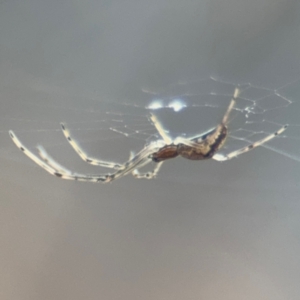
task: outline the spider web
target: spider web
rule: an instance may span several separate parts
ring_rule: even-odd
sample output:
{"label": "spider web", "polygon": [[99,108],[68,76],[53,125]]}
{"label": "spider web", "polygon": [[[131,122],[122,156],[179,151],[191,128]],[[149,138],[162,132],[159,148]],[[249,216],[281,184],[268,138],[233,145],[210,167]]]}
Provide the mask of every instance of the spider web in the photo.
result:
{"label": "spider web", "polygon": [[[32,91],[34,97],[19,101],[15,100],[15,106],[11,108],[6,117],[1,118],[1,134],[7,134],[8,129],[13,129],[25,144],[33,150],[36,144],[42,144],[59,160],[59,155],[63,152],[70,157],[70,161],[74,165],[73,155],[68,155],[73,152],[61,133],[59,124],[62,120],[71,131],[73,138],[92,156],[120,162],[127,160],[129,155],[130,151],[136,152],[151,141],[160,137],[149,120],[150,113],[155,114],[172,137],[181,135],[187,137],[202,133],[218,124],[226,110],[236,88],[240,90],[234,109],[230,115],[229,136],[224,148],[220,152],[225,154],[258,140],[276,131],[284,125],[289,124],[288,129],[281,135],[263,146],[263,147],[299,162],[300,160],[296,150],[299,148],[300,126],[297,122],[300,103],[298,99],[300,94],[299,79],[274,88],[239,82],[227,82],[218,78],[211,77],[201,80],[191,80],[178,82],[158,90],[144,87],[133,97],[118,101],[110,99],[104,99],[99,95],[84,96],[68,94],[59,90],[54,97],[52,88],[50,97],[44,90]],[[6,148],[5,154],[12,150]],[[1,148],[2,155],[5,150]],[[35,101],[30,99],[39,99]]]}

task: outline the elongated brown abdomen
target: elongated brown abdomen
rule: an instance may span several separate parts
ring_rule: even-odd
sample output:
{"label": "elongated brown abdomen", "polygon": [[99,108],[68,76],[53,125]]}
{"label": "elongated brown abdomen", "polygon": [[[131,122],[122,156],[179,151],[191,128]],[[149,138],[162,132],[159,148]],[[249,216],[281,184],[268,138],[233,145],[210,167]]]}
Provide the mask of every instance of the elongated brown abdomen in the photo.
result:
{"label": "elongated brown abdomen", "polygon": [[224,144],[227,136],[227,127],[224,125],[219,125],[213,132],[207,135],[204,139],[199,142],[196,140],[191,140],[198,143],[198,146],[193,147],[182,144],[177,145],[177,149],[178,155],[179,155],[187,159],[194,160],[202,160],[211,158]]}

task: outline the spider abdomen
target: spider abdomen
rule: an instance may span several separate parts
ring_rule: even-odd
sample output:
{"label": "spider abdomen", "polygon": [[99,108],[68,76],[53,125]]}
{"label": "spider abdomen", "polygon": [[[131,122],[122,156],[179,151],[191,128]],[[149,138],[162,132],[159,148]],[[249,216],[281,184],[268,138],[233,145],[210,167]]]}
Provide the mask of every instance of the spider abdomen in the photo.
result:
{"label": "spider abdomen", "polygon": [[199,142],[196,140],[192,140],[192,142],[196,142],[198,144],[195,146],[191,146],[183,144],[178,144],[177,149],[177,154],[187,159],[194,160],[202,160],[211,158],[224,144],[227,136],[227,127],[223,125],[219,125],[213,132],[207,135],[204,139]]}
{"label": "spider abdomen", "polygon": [[183,157],[184,158],[191,160],[202,160],[211,158],[213,154],[212,150],[210,147],[210,146],[205,143],[201,143],[197,148],[192,147],[182,144],[178,145],[178,149],[179,155]]}

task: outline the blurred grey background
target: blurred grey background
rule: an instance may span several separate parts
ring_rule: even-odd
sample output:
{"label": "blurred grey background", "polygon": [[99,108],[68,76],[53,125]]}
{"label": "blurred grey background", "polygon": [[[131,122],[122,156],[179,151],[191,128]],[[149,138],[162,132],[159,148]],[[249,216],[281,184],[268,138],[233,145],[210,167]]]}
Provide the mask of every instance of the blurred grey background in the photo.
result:
{"label": "blurred grey background", "polygon": [[[93,299],[206,299],[250,299],[300,299],[300,235],[299,162],[262,148],[257,149],[227,163],[209,161],[196,163],[179,159],[166,163],[157,179],[151,181],[134,179],[128,176],[108,185],[81,183],[58,180],[36,166],[13,145],[7,133],[12,128],[31,150],[38,143],[44,144],[58,161],[74,170],[97,172],[93,167],[87,166],[73,153],[59,129],[60,120],[77,124],[89,118],[88,110],[100,109],[98,104],[103,100],[121,102],[129,99],[139,103],[140,88],[145,86],[158,89],[185,78],[205,78],[213,75],[232,82],[250,82],[275,89],[297,79],[300,74],[300,6],[298,0],[227,0],[81,1],[1,0],[0,5],[0,166],[1,233],[0,262],[0,298],[4,300]],[[115,140],[100,146],[102,157],[111,153],[110,159],[126,159],[133,146]],[[299,113],[300,90],[293,91],[295,105],[287,122],[296,124]],[[297,153],[300,143],[296,138],[286,152]],[[90,139],[98,133],[94,131],[88,133]]]}

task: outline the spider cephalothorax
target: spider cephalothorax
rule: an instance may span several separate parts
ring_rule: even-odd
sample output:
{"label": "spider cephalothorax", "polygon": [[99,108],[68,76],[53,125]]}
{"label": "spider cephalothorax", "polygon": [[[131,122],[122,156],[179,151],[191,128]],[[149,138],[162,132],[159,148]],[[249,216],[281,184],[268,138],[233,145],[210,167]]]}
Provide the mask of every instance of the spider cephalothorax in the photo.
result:
{"label": "spider cephalothorax", "polygon": [[[187,159],[194,160],[201,160],[211,158],[218,161],[230,160],[234,157],[253,149],[269,141],[286,130],[287,125],[283,126],[276,132],[247,146],[231,152],[226,155],[218,153],[225,143],[228,133],[227,129],[229,116],[234,107],[236,100],[240,93],[239,89],[236,89],[233,97],[226,111],[220,124],[204,133],[188,138],[179,136],[174,139],[171,138],[153,114],[150,118],[161,137],[162,138],[153,142],[146,146],[138,153],[123,164],[101,160],[89,157],[81,148],[76,141],[71,138],[69,130],[61,123],[63,133],[72,147],[83,160],[93,165],[115,169],[115,173],[105,174],[81,174],[72,172],[59,164],[47,153],[43,147],[38,146],[40,158],[26,148],[12,131],[9,132],[12,139],[16,145],[20,150],[37,164],[51,174],[63,179],[106,183],[131,173],[137,178],[152,178],[156,176],[162,164],[165,160],[181,156]],[[151,162],[155,162],[156,166],[152,171],[144,173],[139,173],[138,169]]]}

